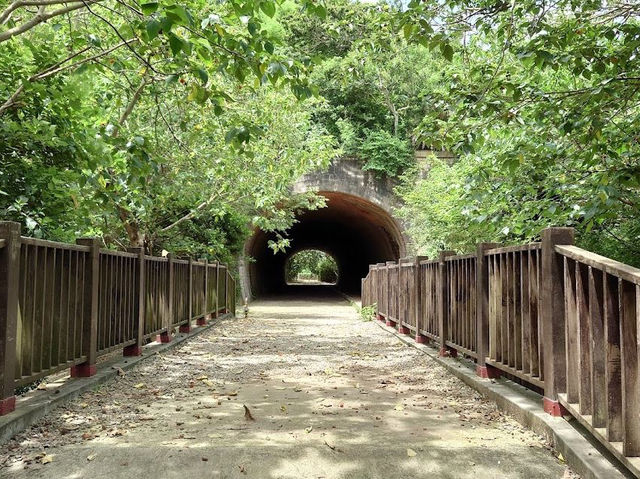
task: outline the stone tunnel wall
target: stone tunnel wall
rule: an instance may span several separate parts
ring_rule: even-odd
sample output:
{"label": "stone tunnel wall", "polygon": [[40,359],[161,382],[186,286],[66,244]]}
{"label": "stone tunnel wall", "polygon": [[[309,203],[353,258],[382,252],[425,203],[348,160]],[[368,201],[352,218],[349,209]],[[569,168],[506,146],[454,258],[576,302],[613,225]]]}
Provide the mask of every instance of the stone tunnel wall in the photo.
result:
{"label": "stone tunnel wall", "polygon": [[327,171],[305,175],[293,186],[294,193],[314,191],[327,197],[327,208],[303,213],[288,234],[293,246],[285,253],[274,254],[266,247],[271,236],[259,230],[246,242],[240,270],[243,295],[251,298],[257,295],[277,293],[286,289],[284,266],[289,256],[303,249],[317,249],[325,251],[336,259],[340,272],[338,287],[346,292],[358,292],[360,280],[366,273],[370,263],[394,260],[406,255],[409,243],[402,223],[393,216],[393,209],[401,204],[393,191],[395,184],[391,179],[378,179],[373,173],[362,171],[360,161],[341,159],[333,163]]}

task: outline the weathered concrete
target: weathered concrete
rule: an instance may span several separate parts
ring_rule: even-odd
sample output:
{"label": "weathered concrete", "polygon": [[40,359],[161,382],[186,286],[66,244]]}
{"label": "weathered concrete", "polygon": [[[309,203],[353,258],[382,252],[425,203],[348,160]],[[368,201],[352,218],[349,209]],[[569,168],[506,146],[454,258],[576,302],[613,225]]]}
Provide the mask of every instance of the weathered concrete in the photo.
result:
{"label": "weathered concrete", "polygon": [[[394,216],[394,209],[400,205],[400,199],[394,194],[395,182],[388,178],[379,178],[370,172],[362,171],[360,161],[341,159],[334,162],[328,170],[303,176],[294,184],[293,193],[316,192],[327,198],[327,207],[316,211],[303,212],[297,217],[298,222],[287,232],[293,246],[284,254],[274,255],[267,245],[275,236],[258,231],[246,242],[244,250],[245,258],[240,269],[244,296],[251,296],[264,293],[272,293],[285,288],[284,266],[288,257],[300,250],[313,248],[322,250],[333,256],[341,271],[338,287],[346,291],[354,291],[359,288],[360,280],[366,273],[369,264],[397,259],[406,255],[410,246],[403,224]],[[249,263],[248,258],[255,260]]]}
{"label": "weathered concrete", "polygon": [[[462,383],[431,358],[383,333],[374,323],[360,321],[350,304],[325,294],[309,299],[292,297],[253,303],[249,319],[222,322],[177,348],[156,356],[47,415],[35,427],[0,448],[0,476],[16,478],[90,478],[147,477],[178,478],[203,477],[392,479],[397,478],[575,478],[542,439],[497,410],[495,405]],[[247,419],[244,406],[248,407],[253,419]]]}
{"label": "weathered concrete", "polygon": [[441,357],[435,348],[424,344],[420,344],[381,322],[375,321],[378,326],[397,337],[402,342],[423,352],[445,367],[450,372],[466,384],[497,404],[500,409],[506,412],[520,423],[546,438],[580,476],[586,479],[621,479],[634,477],[619,462],[594,439],[589,437],[587,431],[576,421],[570,418],[553,417],[543,410],[542,396],[524,387],[506,379],[483,379],[478,377],[472,364],[460,359]]}
{"label": "weathered concrete", "polygon": [[174,336],[172,342],[166,343],[151,343],[143,348],[141,355],[124,357],[116,356],[100,363],[96,374],[90,377],[72,378],[63,372],[47,379],[46,389],[36,389],[18,398],[16,408],[12,413],[0,417],[0,444],[4,443],[12,437],[24,430],[63,404],[76,398],[81,394],[97,387],[118,376],[118,370],[126,371],[136,366],[141,362],[153,356],[178,346],[184,341],[200,334],[218,321],[231,318],[232,314],[228,314],[192,329],[189,333],[181,333]]}

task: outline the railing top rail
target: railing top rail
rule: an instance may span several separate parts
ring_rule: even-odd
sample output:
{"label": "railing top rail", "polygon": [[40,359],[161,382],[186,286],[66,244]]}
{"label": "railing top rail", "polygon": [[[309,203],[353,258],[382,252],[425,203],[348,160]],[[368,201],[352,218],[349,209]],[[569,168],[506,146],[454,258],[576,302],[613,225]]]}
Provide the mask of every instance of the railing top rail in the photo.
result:
{"label": "railing top rail", "polygon": [[569,258],[625,280],[640,286],[640,269],[588,251],[572,245],[556,245],[555,248],[558,253]]}
{"label": "railing top rail", "polygon": [[185,265],[189,264],[189,262],[188,260],[178,259],[174,259],[173,262],[175,264],[181,264]]}
{"label": "railing top rail", "polygon": [[541,243],[537,242],[533,242],[525,245],[519,245],[502,247],[490,249],[485,251],[485,256],[494,255],[513,252],[519,252],[535,250],[541,250]]}
{"label": "railing top rail", "polygon": [[452,256],[448,256],[444,258],[445,263],[446,262],[453,262],[459,260],[463,260],[467,259],[476,258],[476,254],[475,253],[471,253],[469,254]]}
{"label": "railing top rail", "polygon": [[145,255],[145,260],[159,262],[168,262],[168,258],[164,257],[159,257],[155,256]]}
{"label": "railing top rail", "polygon": [[118,251],[106,249],[100,249],[100,254],[102,254],[112,256],[116,256],[130,258],[136,258],[139,256],[135,253],[133,253]]}
{"label": "railing top rail", "polygon": [[431,265],[438,264],[440,260],[436,259],[428,259],[426,260],[420,261],[419,265]]}
{"label": "railing top rail", "polygon": [[25,237],[21,237],[19,241],[23,244],[53,248],[63,249],[76,251],[87,252],[91,251],[91,248],[89,246],[73,244],[64,243],[40,239]]}

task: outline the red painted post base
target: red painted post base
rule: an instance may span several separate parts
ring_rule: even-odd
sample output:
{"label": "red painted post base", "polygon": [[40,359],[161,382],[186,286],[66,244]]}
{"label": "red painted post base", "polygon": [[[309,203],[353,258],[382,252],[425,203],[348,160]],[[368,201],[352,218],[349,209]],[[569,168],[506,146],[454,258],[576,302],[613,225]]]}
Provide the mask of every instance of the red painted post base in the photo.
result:
{"label": "red painted post base", "polygon": [[498,369],[487,365],[483,366],[478,365],[476,368],[476,375],[482,378],[487,379],[496,379],[501,377],[501,371]]}
{"label": "red painted post base", "polygon": [[199,317],[196,321],[196,325],[199,326],[203,326],[207,324],[207,319],[204,317],[200,318]]}
{"label": "red painted post base", "polygon": [[396,328],[396,322],[389,319],[386,320],[386,325],[392,327]]}
{"label": "red painted post base", "polygon": [[70,374],[72,378],[91,377],[97,373],[97,367],[94,363],[93,365],[87,364],[79,364],[70,368]]}
{"label": "red painted post base", "polygon": [[421,344],[426,344],[429,342],[429,338],[428,337],[421,334],[416,334],[415,337],[415,342]]}
{"label": "red painted post base", "polygon": [[157,336],[157,342],[163,343],[167,343],[171,342],[173,338],[172,338],[171,334],[167,332],[164,332]]}
{"label": "red painted post base", "polygon": [[456,358],[457,356],[457,350],[453,348],[446,347],[442,348],[442,346],[439,351],[439,356],[442,357],[449,357]]}
{"label": "red painted post base", "polygon": [[556,400],[553,400],[543,396],[543,407],[544,411],[551,415],[555,417],[559,417],[569,415],[568,411]]}
{"label": "red painted post base", "polygon": [[401,324],[398,328],[398,332],[401,334],[407,334],[407,335],[411,333],[411,331],[406,326],[402,325]]}
{"label": "red painted post base", "polygon": [[382,315],[378,313],[376,316],[378,320],[384,322],[385,320],[385,319]]}
{"label": "red painted post base", "polygon": [[[179,332],[182,333],[187,333],[191,332],[191,327],[190,323],[188,323],[179,326]],[[167,341],[162,341],[162,337],[161,340],[161,342],[168,342],[171,340]]]}
{"label": "red painted post base", "polygon": [[15,410],[16,404],[16,396],[12,396],[7,398],[0,400],[0,416],[8,414]]}
{"label": "red painted post base", "polygon": [[141,356],[142,354],[142,347],[141,347],[137,345],[131,345],[124,348],[123,349],[123,356],[127,357],[136,356]]}

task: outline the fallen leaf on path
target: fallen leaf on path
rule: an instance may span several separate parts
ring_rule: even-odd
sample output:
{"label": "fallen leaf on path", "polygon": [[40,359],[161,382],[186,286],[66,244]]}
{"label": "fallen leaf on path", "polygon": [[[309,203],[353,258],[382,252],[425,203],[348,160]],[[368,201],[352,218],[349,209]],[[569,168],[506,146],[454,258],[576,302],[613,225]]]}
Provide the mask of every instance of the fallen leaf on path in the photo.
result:
{"label": "fallen leaf on path", "polygon": [[139,383],[133,386],[135,387],[133,388],[140,389],[145,387],[145,383]]}
{"label": "fallen leaf on path", "polygon": [[404,406],[400,404],[396,405],[394,409],[397,411],[402,411],[404,410]]}
{"label": "fallen leaf on path", "polygon": [[97,456],[97,454],[93,453],[95,454],[89,454],[91,455],[87,456],[87,460],[89,461],[93,461]]}
{"label": "fallen leaf on path", "polygon": [[41,382],[37,387],[36,389],[39,390],[47,390],[47,384],[43,382]]}
{"label": "fallen leaf on path", "polygon": [[313,426],[308,426],[310,427],[305,428],[306,433],[310,433],[313,429]]}
{"label": "fallen leaf on path", "polygon": [[412,449],[408,448],[407,451],[407,456],[410,457],[414,457],[418,454]]}
{"label": "fallen leaf on path", "polygon": [[41,460],[42,465],[43,464],[47,464],[52,462],[53,460],[53,456],[51,455],[44,455]]}
{"label": "fallen leaf on path", "polygon": [[251,413],[249,408],[245,405],[243,405],[244,410],[244,414],[245,420],[249,421],[253,421],[255,420]]}

